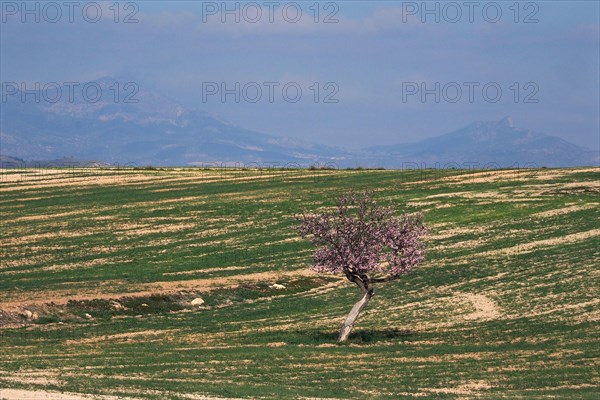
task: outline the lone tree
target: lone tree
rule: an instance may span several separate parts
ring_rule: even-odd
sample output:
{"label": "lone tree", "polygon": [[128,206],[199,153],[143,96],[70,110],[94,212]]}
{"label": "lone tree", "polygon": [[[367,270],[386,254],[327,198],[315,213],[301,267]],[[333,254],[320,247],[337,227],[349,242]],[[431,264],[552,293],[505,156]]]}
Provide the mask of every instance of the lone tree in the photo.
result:
{"label": "lone tree", "polygon": [[314,269],[319,272],[344,273],[348,280],[356,284],[361,291],[361,297],[353,307],[340,329],[338,344],[346,341],[358,317],[374,294],[373,284],[395,280],[409,272],[424,259],[424,245],[422,238],[427,234],[422,214],[394,216],[394,208],[378,206],[367,191],[357,198],[355,193],[351,192],[338,198],[336,211],[317,214],[303,214],[298,218],[301,223],[298,228],[303,238],[310,237],[311,242],[318,247],[314,254]]}

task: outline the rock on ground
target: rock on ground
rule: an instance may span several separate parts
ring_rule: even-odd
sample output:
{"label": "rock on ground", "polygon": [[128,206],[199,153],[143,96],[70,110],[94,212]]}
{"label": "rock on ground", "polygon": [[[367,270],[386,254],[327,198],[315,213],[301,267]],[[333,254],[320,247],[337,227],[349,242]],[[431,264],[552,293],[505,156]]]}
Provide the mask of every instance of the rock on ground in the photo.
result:
{"label": "rock on ground", "polygon": [[271,285],[270,287],[274,289],[281,290],[281,289],[285,289],[285,286],[280,284],[274,283],[276,284]]}
{"label": "rock on ground", "polygon": [[193,305],[200,305],[204,304],[204,300],[201,298],[196,298],[191,301],[192,306]]}

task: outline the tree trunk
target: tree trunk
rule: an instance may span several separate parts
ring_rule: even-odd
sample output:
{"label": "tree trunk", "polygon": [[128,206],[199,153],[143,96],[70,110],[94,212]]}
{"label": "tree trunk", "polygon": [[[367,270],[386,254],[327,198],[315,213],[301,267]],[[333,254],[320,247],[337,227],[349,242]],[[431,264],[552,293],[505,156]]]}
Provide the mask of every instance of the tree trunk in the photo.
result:
{"label": "tree trunk", "polygon": [[360,314],[367,305],[369,301],[373,295],[373,289],[369,289],[359,284],[362,290],[362,295],[359,301],[355,304],[342,325],[340,331],[338,339],[338,343],[342,343],[346,341],[348,337],[354,326],[354,324]]}

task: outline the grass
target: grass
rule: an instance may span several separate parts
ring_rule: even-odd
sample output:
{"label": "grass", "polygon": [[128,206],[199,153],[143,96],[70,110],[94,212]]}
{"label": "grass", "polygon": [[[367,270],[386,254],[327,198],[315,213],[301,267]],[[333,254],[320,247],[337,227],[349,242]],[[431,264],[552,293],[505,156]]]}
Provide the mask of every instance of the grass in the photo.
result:
{"label": "grass", "polygon": [[[599,168],[495,171],[433,170],[394,171],[344,170],[94,169],[0,170],[0,399],[4,388],[84,393],[155,399],[186,399],[202,396],[257,398],[370,398],[393,399],[420,396],[446,398],[473,397],[523,397],[596,398],[600,390],[598,339],[600,239]],[[293,216],[305,209],[314,211],[332,206],[336,196],[350,188],[374,190],[377,200],[406,212],[424,211],[431,233],[427,263],[397,282],[380,285],[346,346],[335,346],[337,329],[359,293],[340,277],[306,273],[312,256],[309,244],[296,238]],[[33,322],[21,315],[26,309],[38,314]],[[206,302],[192,307],[190,301],[199,296]],[[286,286],[282,291],[270,287],[273,282]]]}

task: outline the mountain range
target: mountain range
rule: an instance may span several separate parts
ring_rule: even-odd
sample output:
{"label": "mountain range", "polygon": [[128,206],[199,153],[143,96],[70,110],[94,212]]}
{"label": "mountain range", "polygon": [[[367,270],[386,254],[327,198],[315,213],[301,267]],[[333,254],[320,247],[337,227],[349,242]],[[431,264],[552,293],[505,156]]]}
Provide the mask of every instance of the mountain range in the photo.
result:
{"label": "mountain range", "polygon": [[576,145],[558,137],[514,127],[512,117],[505,117],[499,121],[475,122],[461,129],[439,136],[422,140],[418,142],[387,146],[378,146],[368,149],[372,159],[378,159],[381,165],[392,167],[396,159],[407,163],[414,163],[428,165],[453,165],[461,166],[470,165],[489,168],[497,167],[556,167],[595,166],[599,164],[600,152]]}
{"label": "mountain range", "polygon": [[72,159],[95,160],[96,165],[103,163],[123,165],[184,166],[233,165],[289,166],[328,165],[334,167],[374,167],[397,168],[417,164],[422,167],[478,165],[497,167],[528,166],[567,167],[600,164],[599,152],[576,145],[561,138],[514,127],[511,117],[491,122],[476,122],[456,131],[412,143],[372,147],[356,151],[352,151],[254,131],[237,126],[198,109],[188,109],[176,101],[154,91],[136,87],[128,87],[110,76],[91,82],[94,89],[100,88],[102,95],[98,99],[94,90],[92,95],[84,96],[84,91],[63,86],[37,97],[19,92],[3,93],[0,130],[0,149],[4,162],[9,159],[38,160]]}

